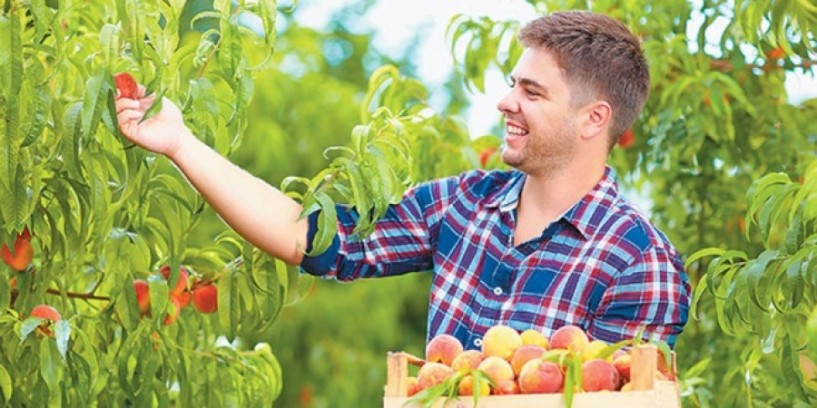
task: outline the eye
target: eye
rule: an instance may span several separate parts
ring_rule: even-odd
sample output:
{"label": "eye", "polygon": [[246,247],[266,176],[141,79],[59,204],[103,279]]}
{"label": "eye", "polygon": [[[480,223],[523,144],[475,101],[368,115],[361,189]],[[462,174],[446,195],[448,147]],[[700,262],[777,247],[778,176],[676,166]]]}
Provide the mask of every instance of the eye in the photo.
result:
{"label": "eye", "polygon": [[526,95],[534,97],[539,96],[540,96],[540,94],[536,92],[529,89],[530,88],[525,88],[524,90]]}

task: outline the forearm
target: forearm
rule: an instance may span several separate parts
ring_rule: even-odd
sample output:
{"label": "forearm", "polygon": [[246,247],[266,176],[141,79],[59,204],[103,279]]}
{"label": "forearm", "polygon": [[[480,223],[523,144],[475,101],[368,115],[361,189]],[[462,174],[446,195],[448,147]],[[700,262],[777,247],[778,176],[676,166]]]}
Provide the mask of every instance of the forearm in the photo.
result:
{"label": "forearm", "polygon": [[294,265],[300,264],[306,244],[307,230],[308,226],[306,219],[298,219],[302,206],[272,186],[235,165],[193,136],[189,134],[183,137],[178,149],[169,157],[183,173],[188,180],[229,226],[255,246],[274,256]]}

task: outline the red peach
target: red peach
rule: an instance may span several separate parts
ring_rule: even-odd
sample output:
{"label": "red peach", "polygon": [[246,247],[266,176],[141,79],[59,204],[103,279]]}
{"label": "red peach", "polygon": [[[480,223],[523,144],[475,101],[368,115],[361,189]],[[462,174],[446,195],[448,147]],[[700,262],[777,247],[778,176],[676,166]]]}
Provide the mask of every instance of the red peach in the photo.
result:
{"label": "red peach", "polygon": [[631,360],[631,356],[628,354],[624,354],[617,357],[613,360],[613,364],[619,373],[619,374],[624,381],[630,381]]}
{"label": "red peach", "polygon": [[518,385],[516,381],[512,380],[506,380],[494,387],[493,394],[496,395],[509,395],[520,394],[520,390]]}
{"label": "red peach", "polygon": [[137,303],[140,314],[144,315],[149,313],[150,311],[149,285],[147,281],[141,279],[133,280],[133,285],[136,295]]}
{"label": "red peach", "polygon": [[182,309],[178,299],[174,297],[170,297],[170,303],[172,303],[170,307],[171,308],[168,312],[163,321],[163,325],[167,326],[173,323],[178,319],[181,309]]}
{"label": "red peach", "polygon": [[3,261],[16,271],[23,271],[27,269],[33,257],[33,249],[31,243],[31,236],[27,226],[23,231],[17,234],[13,245],[14,247],[14,254],[12,254],[5,242],[0,249],[0,253],[2,256]]}
{"label": "red peach", "polygon": [[[184,266],[180,266],[179,276],[175,286],[170,290],[170,295],[179,295],[183,293],[187,288],[189,274],[187,270]],[[165,279],[169,281],[171,276],[171,271],[169,265],[165,265],[160,268],[159,272],[163,275]]]}
{"label": "red peach", "polygon": [[512,367],[508,361],[498,356],[487,356],[479,365],[477,369],[482,371],[490,378],[494,385],[498,385],[507,380],[514,380],[515,376]]}
{"label": "red peach", "polygon": [[440,362],[451,367],[452,362],[459,354],[463,352],[463,344],[455,337],[448,334],[439,334],[432,338],[428,343],[425,351],[426,361],[431,362]]}
{"label": "red peach", "polygon": [[592,359],[582,364],[581,373],[582,371],[582,388],[586,391],[591,392],[604,390],[613,391],[618,389],[620,382],[619,373],[612,363],[601,359]]}
{"label": "red peach", "polygon": [[418,381],[417,377],[413,376],[409,376],[408,378],[407,376],[407,396],[411,397],[419,391],[418,386]]}
{"label": "red peach", "polygon": [[564,384],[564,375],[561,369],[556,363],[539,359],[535,359],[527,362],[521,369],[518,381],[520,392],[524,394],[543,393],[560,393]]}
{"label": "red peach", "polygon": [[216,286],[209,283],[208,285],[200,286],[193,290],[192,295],[192,301],[197,310],[198,310],[202,313],[212,313],[217,311],[218,305],[218,290]]}
{"label": "red peach", "polygon": [[533,359],[541,357],[546,351],[545,349],[540,346],[534,345],[523,345],[516,349],[512,355],[510,361],[512,367],[515,374],[518,376],[524,364]]}
{"label": "red peach", "polygon": [[577,326],[573,325],[567,325],[559,328],[551,335],[550,344],[552,349],[567,349],[579,352],[582,350],[589,344],[590,340],[584,330]]}
{"label": "red peach", "polygon": [[417,379],[418,383],[418,390],[423,390],[443,382],[454,375],[454,370],[445,364],[432,362],[426,362],[418,371]]}
{"label": "red peach", "polygon": [[452,369],[456,372],[468,372],[477,368],[484,359],[485,357],[483,353],[477,350],[466,350],[455,357],[451,364]]}

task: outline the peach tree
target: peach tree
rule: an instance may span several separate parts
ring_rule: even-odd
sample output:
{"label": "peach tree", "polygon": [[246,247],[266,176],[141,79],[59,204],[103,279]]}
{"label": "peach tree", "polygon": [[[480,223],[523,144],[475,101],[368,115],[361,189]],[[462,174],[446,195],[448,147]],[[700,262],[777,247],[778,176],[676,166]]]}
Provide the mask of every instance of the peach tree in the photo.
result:
{"label": "peach tree", "polygon": [[[0,401],[10,406],[169,405],[176,401],[186,404],[247,405],[271,404],[281,390],[281,370],[268,345],[241,346],[234,341],[244,332],[262,329],[272,324],[297,276],[226,230],[206,245],[188,245],[205,203],[163,159],[127,144],[118,134],[113,103],[116,72],[129,72],[151,91],[179,102],[192,129],[221,153],[228,155],[240,144],[248,119],[243,113],[253,94],[252,73],[264,69],[275,38],[276,3],[214,1],[211,8],[192,17],[186,2],[8,0],[0,4],[0,192],[0,220],[6,260],[0,271]],[[252,30],[241,23],[244,17],[255,20]]]}

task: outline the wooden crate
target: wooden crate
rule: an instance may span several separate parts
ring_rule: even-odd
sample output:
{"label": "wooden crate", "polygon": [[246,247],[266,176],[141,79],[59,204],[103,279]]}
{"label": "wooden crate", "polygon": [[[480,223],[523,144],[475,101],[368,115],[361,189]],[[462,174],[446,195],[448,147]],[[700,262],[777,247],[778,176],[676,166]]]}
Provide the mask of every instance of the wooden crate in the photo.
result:
{"label": "wooden crate", "polygon": [[[587,392],[574,394],[573,408],[681,408],[681,403],[677,382],[656,379],[658,360],[658,349],[653,345],[639,345],[631,350],[631,381],[633,390],[625,392]],[[387,359],[387,383],[385,389],[383,408],[421,408],[420,404],[407,405],[407,387],[408,365],[423,365],[423,360],[403,352],[389,352]],[[505,407],[524,408],[565,408],[563,394],[528,394],[522,395],[488,396],[480,398],[477,408],[501,408]],[[434,408],[474,408],[473,397],[460,397],[456,400],[446,401],[442,399],[434,404]],[[672,374],[676,371],[673,357]]]}

